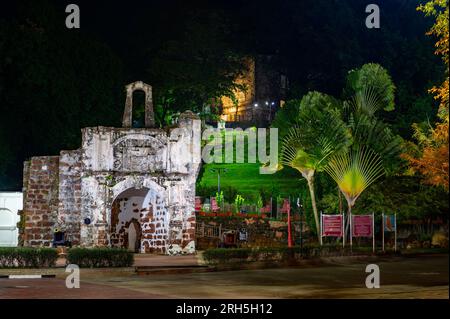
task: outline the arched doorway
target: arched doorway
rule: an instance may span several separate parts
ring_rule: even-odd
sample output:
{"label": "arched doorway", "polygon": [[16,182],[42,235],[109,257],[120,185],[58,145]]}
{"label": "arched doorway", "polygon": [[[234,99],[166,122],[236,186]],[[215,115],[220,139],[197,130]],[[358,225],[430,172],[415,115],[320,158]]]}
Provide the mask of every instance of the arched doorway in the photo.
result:
{"label": "arched doorway", "polygon": [[135,188],[131,188],[127,189],[118,195],[114,200],[111,207],[111,233],[111,246],[116,247],[125,248],[131,251],[137,252],[141,252],[142,231],[141,220],[152,208],[150,202],[149,189],[144,187],[139,189]]}

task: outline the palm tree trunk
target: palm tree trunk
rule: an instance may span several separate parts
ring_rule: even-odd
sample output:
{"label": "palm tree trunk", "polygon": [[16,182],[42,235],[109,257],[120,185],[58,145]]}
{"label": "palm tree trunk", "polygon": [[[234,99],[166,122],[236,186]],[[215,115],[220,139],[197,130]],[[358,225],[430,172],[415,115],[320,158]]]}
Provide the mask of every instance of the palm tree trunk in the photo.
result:
{"label": "palm tree trunk", "polygon": [[[347,222],[344,229],[345,231],[345,235],[348,241],[350,241],[350,221],[352,210],[352,206],[349,202],[348,204],[347,218]],[[348,237],[347,235],[348,232]]]}
{"label": "palm tree trunk", "polygon": [[320,242],[320,226],[318,213],[316,203],[314,187],[314,177],[312,176],[307,178],[308,185],[310,193],[311,201],[314,215],[316,227],[317,234],[319,242]]}

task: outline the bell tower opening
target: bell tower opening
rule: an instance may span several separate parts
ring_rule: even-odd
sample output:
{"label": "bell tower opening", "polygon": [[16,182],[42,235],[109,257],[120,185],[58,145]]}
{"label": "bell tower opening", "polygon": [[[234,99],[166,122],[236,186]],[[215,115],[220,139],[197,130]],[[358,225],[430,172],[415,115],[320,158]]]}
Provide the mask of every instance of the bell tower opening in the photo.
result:
{"label": "bell tower opening", "polygon": [[141,90],[137,90],[133,92],[132,101],[133,101],[132,112],[132,127],[135,128],[141,128],[145,127],[145,92]]}
{"label": "bell tower opening", "polygon": [[[155,126],[153,104],[152,92],[152,88],[150,85],[146,84],[141,81],[137,81],[126,86],[126,100],[124,113],[123,118],[123,128],[129,128],[133,127],[133,108],[139,105],[133,105],[133,99],[135,91],[142,91],[144,94],[144,118],[143,123],[145,128],[152,128]],[[139,113],[139,109],[135,112]]]}

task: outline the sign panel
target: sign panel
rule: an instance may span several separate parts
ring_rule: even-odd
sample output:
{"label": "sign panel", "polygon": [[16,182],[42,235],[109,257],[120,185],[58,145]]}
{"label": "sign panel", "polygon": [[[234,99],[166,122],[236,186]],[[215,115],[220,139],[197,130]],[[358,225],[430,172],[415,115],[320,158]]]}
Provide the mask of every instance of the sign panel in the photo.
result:
{"label": "sign panel", "polygon": [[213,212],[218,211],[219,211],[220,208],[219,207],[217,203],[217,201],[215,197],[211,197],[211,209]]}
{"label": "sign panel", "polygon": [[395,215],[384,215],[384,231],[388,232],[392,232],[396,231],[396,220]]}
{"label": "sign panel", "polygon": [[202,206],[201,197],[197,196],[195,198],[195,211],[198,212],[202,210]]}
{"label": "sign panel", "polygon": [[247,241],[248,235],[247,230],[245,228],[241,228],[239,231],[239,240],[242,241]]}
{"label": "sign panel", "polygon": [[322,215],[322,236],[333,237],[342,237],[343,233],[342,231],[343,225],[343,216],[341,215]]}
{"label": "sign panel", "polygon": [[373,236],[372,232],[373,228],[373,220],[372,215],[352,215],[352,236],[355,237],[371,237]]}

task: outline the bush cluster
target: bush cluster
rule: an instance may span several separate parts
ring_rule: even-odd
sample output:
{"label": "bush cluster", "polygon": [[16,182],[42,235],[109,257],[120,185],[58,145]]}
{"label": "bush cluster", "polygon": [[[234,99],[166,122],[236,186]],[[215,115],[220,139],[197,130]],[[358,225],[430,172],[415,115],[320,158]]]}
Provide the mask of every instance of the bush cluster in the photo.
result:
{"label": "bush cluster", "polygon": [[88,268],[111,267],[129,267],[133,265],[134,261],[134,257],[133,252],[128,251],[124,249],[114,248],[72,248],[68,250],[67,258],[69,263],[78,265],[80,267]]}
{"label": "bush cluster", "polygon": [[0,247],[0,268],[45,268],[54,267],[58,256],[56,249],[50,248],[39,248],[17,247]]}

